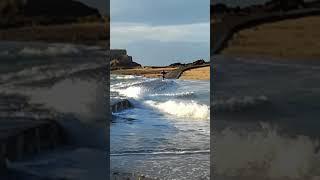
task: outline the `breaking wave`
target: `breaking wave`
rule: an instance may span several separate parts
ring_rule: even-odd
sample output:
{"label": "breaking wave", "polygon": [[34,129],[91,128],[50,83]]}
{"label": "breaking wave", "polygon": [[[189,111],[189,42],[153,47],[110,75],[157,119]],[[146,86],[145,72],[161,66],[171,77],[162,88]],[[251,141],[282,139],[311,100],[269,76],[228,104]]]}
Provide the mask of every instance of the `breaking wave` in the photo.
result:
{"label": "breaking wave", "polygon": [[114,78],[119,79],[135,79],[136,77],[137,76],[129,75],[126,75],[122,76],[117,76]]}
{"label": "breaking wave", "polygon": [[5,57],[47,57],[66,56],[70,56],[74,57],[79,55],[84,56],[89,52],[90,53],[94,53],[97,55],[104,55],[105,57],[105,53],[106,53],[104,49],[100,47],[91,46],[77,45],[72,44],[56,43],[44,44],[38,43],[30,44],[26,44],[20,43],[22,44],[17,44],[10,48],[9,46],[7,49],[2,49],[2,51],[0,47],[0,56]]}
{"label": "breaking wave", "polygon": [[71,45],[66,45],[62,46],[50,46],[44,49],[31,47],[26,47],[21,50],[20,50],[19,54],[25,56],[50,56],[69,55],[75,55],[80,54],[81,51],[77,48]]}
{"label": "breaking wave", "polygon": [[127,156],[144,155],[178,155],[195,154],[206,154],[210,153],[210,150],[179,150],[175,151],[163,151],[145,152],[129,152],[119,153],[109,154],[112,156]]}
{"label": "breaking wave", "polygon": [[237,97],[232,97],[225,100],[216,100],[213,102],[214,110],[217,111],[225,111],[229,112],[242,111],[248,109],[257,107],[261,105],[265,105],[271,102],[269,100],[266,96],[261,95],[263,96],[253,97],[254,96]]}
{"label": "breaking wave", "polygon": [[202,104],[200,104],[194,101],[177,101],[171,100],[164,102],[157,102],[153,101],[149,100],[151,101],[146,101],[146,104],[150,105],[150,106],[158,109],[163,112],[180,117],[191,117],[194,119],[209,119],[210,117],[210,110],[209,106]]}
{"label": "breaking wave", "polygon": [[230,128],[227,128],[220,132],[215,133],[214,153],[216,154],[215,159],[215,172],[220,175],[231,177],[262,177],[266,179],[311,179],[320,175],[320,152],[317,150],[319,146],[319,141],[305,136],[300,136],[292,137],[280,134],[277,129],[267,124],[262,124],[263,131],[251,132],[240,132]]}
{"label": "breaking wave", "polygon": [[192,92],[182,92],[180,93],[171,93],[157,94],[158,93],[149,95],[152,97],[164,97],[162,96],[167,97],[189,97],[194,95],[196,93]]}

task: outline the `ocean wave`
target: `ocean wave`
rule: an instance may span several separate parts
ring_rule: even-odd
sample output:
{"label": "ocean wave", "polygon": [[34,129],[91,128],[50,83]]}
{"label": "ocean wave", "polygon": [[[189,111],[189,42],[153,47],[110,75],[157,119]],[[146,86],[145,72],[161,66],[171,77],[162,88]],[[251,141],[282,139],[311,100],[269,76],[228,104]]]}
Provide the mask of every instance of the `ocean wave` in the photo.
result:
{"label": "ocean wave", "polygon": [[157,94],[159,93],[149,95],[149,96],[154,97],[164,97],[162,96],[167,97],[190,97],[194,95],[196,93],[192,92],[183,92],[179,93],[171,93]]}
{"label": "ocean wave", "polygon": [[116,76],[115,79],[135,79],[136,77],[137,76],[129,75],[123,75],[121,76]]}
{"label": "ocean wave", "polygon": [[16,72],[6,73],[8,74],[2,74],[0,78],[0,82],[3,83],[15,84],[38,81],[56,79],[62,78],[66,78],[69,76],[78,72],[85,71],[93,70],[97,68],[102,67],[102,65],[97,63],[70,64],[65,63],[63,64],[44,65],[29,67],[31,68],[26,68]]}
{"label": "ocean wave", "polygon": [[68,78],[56,83],[52,86],[48,87],[34,87],[16,88],[16,86],[10,86],[1,88],[0,92],[5,93],[7,92],[19,94],[26,96],[30,98],[30,103],[38,104],[42,104],[45,108],[51,109],[57,112],[67,114],[73,114],[74,116],[82,121],[90,123],[90,121],[94,121],[94,119],[102,119],[107,116],[106,112],[105,99],[105,87],[104,82],[99,80],[93,79],[86,79],[78,78],[70,79]]}
{"label": "ocean wave", "polygon": [[148,151],[138,152],[131,152],[115,153],[109,155],[111,156],[128,156],[145,155],[179,155],[196,154],[206,154],[210,153],[210,150],[178,150],[174,151],[154,151],[146,152]]}
{"label": "ocean wave", "polygon": [[[65,131],[68,144],[75,146],[95,147],[100,148],[105,148],[105,125],[107,117],[108,118],[105,94],[105,86],[104,81],[94,80],[96,79],[87,80],[79,79],[66,79],[54,84],[52,87],[34,87],[16,88],[15,86],[6,88],[1,88],[0,92],[8,92],[23,95],[28,97],[31,104],[41,104],[43,108],[48,109],[52,112],[54,112],[55,117],[55,121],[61,125]],[[45,117],[47,114],[41,115],[38,117]],[[21,114],[25,116],[29,114]]]}
{"label": "ocean wave", "polygon": [[57,46],[50,46],[46,48],[45,48],[25,47],[18,52],[19,55],[26,56],[51,56],[68,55],[77,55],[81,53],[80,49],[72,45],[58,45],[60,46],[55,45]]}
{"label": "ocean wave", "polygon": [[79,56],[79,55],[83,56],[89,54],[93,54],[101,56],[104,55],[105,57],[105,50],[102,48],[92,46],[84,46],[80,45],[68,44],[50,43],[52,44],[32,44],[26,45],[20,44],[5,50],[1,50],[0,52],[0,56],[3,57],[36,57],[46,57],[67,56]]}
{"label": "ocean wave", "polygon": [[158,92],[165,92],[170,90],[171,89],[175,88],[176,85],[174,81],[168,80],[169,81],[164,81],[157,79],[143,79],[137,81],[126,83],[128,82],[122,82],[112,85],[110,90],[116,92],[117,92],[121,95],[126,97],[138,99],[144,98],[145,96],[149,96],[153,94],[158,94]]}
{"label": "ocean wave", "polygon": [[200,119],[210,119],[210,110],[209,106],[202,104],[200,104],[194,101],[177,101],[171,100],[164,102],[157,102],[150,100],[149,100],[144,103],[154,108],[156,108],[163,112],[179,117],[187,118]]}
{"label": "ocean wave", "polygon": [[268,97],[262,95],[262,96],[255,97],[251,96],[239,97],[232,97],[225,100],[216,100],[213,102],[214,110],[217,111],[224,111],[231,112],[242,111],[251,108],[257,107],[261,105],[265,105],[269,103],[270,103]]}
{"label": "ocean wave", "polygon": [[121,95],[131,98],[135,98],[136,99],[140,98],[143,94],[145,90],[144,91],[143,87],[129,87],[129,88],[117,90],[117,92]]}
{"label": "ocean wave", "polygon": [[229,128],[227,128],[220,132],[216,132],[214,137],[215,141],[214,145],[215,161],[215,172],[220,175],[228,177],[257,177],[262,177],[266,179],[311,179],[320,175],[320,152],[316,150],[319,146],[319,140],[313,140],[306,136],[302,136],[291,137],[280,134],[276,127],[272,127],[268,124],[262,124],[263,130],[253,132],[239,131]]}

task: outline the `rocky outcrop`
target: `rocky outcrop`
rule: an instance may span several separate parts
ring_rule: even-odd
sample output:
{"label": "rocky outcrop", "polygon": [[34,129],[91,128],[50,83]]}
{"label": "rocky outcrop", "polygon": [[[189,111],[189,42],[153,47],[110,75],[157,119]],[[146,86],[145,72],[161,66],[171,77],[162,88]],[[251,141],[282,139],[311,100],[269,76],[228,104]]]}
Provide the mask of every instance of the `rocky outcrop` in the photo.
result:
{"label": "rocky outcrop", "polygon": [[200,59],[198,60],[197,60],[191,63],[187,63],[185,64],[181,63],[177,62],[179,63],[175,63],[168,65],[171,67],[182,67],[191,66],[195,66],[209,64],[209,62],[204,61],[206,60]]}
{"label": "rocky outcrop", "polygon": [[39,25],[62,24],[87,21],[102,21],[102,17],[97,9],[89,7],[86,5],[80,2],[72,0],[1,0],[0,5],[0,13],[1,17],[0,22],[0,27],[4,28],[13,27],[18,27],[32,25]]}
{"label": "rocky outcrop", "polygon": [[110,60],[111,70],[122,69],[130,68],[134,68],[141,67],[141,65],[133,61],[132,56],[128,56],[127,53],[127,51],[123,49],[113,49],[115,50],[110,50]]}

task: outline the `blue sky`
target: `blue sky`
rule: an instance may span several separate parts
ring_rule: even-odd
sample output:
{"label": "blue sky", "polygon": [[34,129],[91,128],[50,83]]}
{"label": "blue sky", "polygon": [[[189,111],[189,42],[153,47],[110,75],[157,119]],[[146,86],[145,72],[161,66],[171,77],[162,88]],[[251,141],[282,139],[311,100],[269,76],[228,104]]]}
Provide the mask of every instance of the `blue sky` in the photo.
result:
{"label": "blue sky", "polygon": [[135,61],[144,65],[168,65],[175,62],[191,62],[198,59],[209,60],[210,36],[210,23],[209,6],[210,0],[148,0],[110,0],[111,26],[111,48],[123,48],[127,49],[129,55],[133,56]]}

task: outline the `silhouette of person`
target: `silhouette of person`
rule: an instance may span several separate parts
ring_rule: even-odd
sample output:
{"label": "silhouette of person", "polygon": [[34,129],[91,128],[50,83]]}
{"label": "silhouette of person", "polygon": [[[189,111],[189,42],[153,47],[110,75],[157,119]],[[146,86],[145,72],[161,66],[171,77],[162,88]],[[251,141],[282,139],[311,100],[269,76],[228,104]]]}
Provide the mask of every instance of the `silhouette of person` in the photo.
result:
{"label": "silhouette of person", "polygon": [[163,81],[165,79],[165,75],[168,73],[166,72],[163,70],[162,71],[161,73]]}

